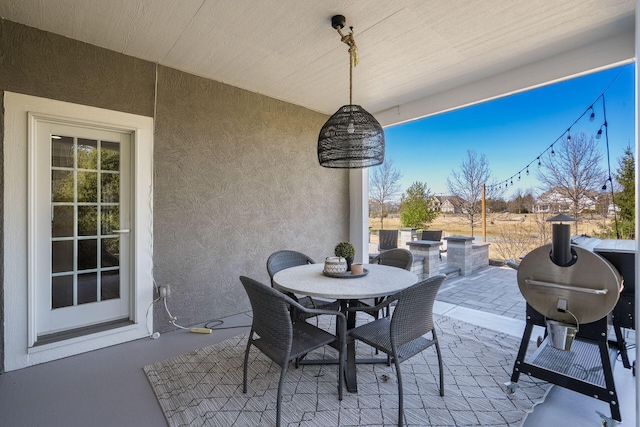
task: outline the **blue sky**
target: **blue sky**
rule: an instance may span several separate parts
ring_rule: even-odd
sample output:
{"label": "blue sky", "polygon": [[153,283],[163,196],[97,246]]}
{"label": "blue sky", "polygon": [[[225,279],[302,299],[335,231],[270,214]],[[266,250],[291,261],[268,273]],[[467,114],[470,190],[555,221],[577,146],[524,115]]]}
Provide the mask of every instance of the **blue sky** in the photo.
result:
{"label": "blue sky", "polygon": [[[385,129],[386,145],[385,161],[390,159],[402,174],[401,187],[403,193],[414,181],[426,182],[433,194],[448,194],[446,181],[453,170],[458,170],[468,148],[486,156],[493,176],[498,182],[506,180],[525,167],[567,131],[567,130],[604,91],[608,127],[612,174],[616,171],[619,159],[629,143],[635,151],[635,102],[634,85],[635,63],[622,66],[469,107]],[[602,99],[594,103],[595,121],[590,123],[588,113],[571,128],[571,134],[584,131],[587,135],[595,135],[603,123]],[[504,194],[506,200],[518,187],[524,191],[530,188],[538,195],[541,191],[536,177],[537,161],[530,168],[530,176],[522,173],[520,181],[514,179],[514,185],[509,187]],[[606,171],[606,142],[604,136],[598,142]]]}

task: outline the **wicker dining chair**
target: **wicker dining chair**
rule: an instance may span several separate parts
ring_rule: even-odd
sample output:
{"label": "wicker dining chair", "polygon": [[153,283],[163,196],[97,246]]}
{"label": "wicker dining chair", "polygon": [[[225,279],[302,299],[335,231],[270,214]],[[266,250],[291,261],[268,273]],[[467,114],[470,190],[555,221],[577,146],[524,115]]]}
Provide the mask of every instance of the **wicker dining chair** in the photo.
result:
{"label": "wicker dining chair", "polygon": [[414,261],[413,254],[408,250],[399,248],[395,248],[381,253],[371,260],[370,264],[375,264],[386,265],[405,269],[411,271],[412,266]]}
{"label": "wicker dining chair", "polygon": [[[412,253],[406,249],[396,248],[381,253],[371,260],[370,264],[377,264],[391,266],[411,271],[414,259]],[[364,307],[368,306],[371,307],[375,306],[381,303],[384,298],[377,298],[373,299],[359,300],[360,305]],[[361,311],[363,311],[371,315],[376,319],[379,317],[379,310],[365,310],[367,309]]]}
{"label": "wicker dining chair", "polygon": [[[426,279],[403,290],[388,298],[381,304],[375,308],[379,309],[395,301],[397,303],[390,320],[387,316],[349,330],[349,338],[359,340],[390,356],[394,363],[398,382],[399,403],[398,426],[403,426],[403,389],[400,363],[418,354],[431,346],[435,346],[439,367],[439,384],[440,396],[444,396],[443,362],[433,319],[433,307],[436,295],[445,277],[441,275]],[[362,309],[357,307],[348,309],[352,311],[357,311]],[[431,339],[424,337],[426,333],[431,333]]]}
{"label": "wicker dining chair", "polygon": [[426,230],[421,232],[420,240],[437,241],[441,241],[443,231],[441,230]]}
{"label": "wicker dining chair", "polygon": [[[440,242],[442,238],[442,235],[443,231],[441,230],[426,230],[421,232],[420,240],[423,240]],[[439,254],[439,258],[441,261],[442,257],[442,250],[440,250]]]}
{"label": "wicker dining chair", "polygon": [[[270,255],[267,261],[267,271],[270,277],[272,288],[274,285],[273,278],[276,273],[287,268],[303,265],[316,263],[310,257],[300,252],[289,250],[281,250]],[[297,301],[301,305],[307,308],[330,310],[340,310],[340,305],[338,301],[328,301],[316,299],[307,296],[301,297],[297,297],[291,293],[285,293],[290,297]],[[295,317],[304,319],[315,316],[307,313],[295,313]]]}
{"label": "wicker dining chair", "polygon": [[[281,411],[281,398],[285,375],[290,362],[294,361],[299,357],[326,345],[330,345],[338,350],[339,358],[337,375],[338,379],[338,398],[342,401],[343,393],[343,375],[346,352],[346,319],[343,313],[335,311],[311,309],[302,306],[286,295],[270,287],[248,277],[241,276],[240,279],[250,300],[253,314],[252,326],[249,334],[244,358],[243,377],[243,393],[247,393],[247,375],[250,349],[252,344],[279,366],[281,370],[277,394],[276,417],[276,425],[280,427]],[[312,315],[331,315],[336,316],[336,336],[306,322],[292,322],[289,313],[289,307],[295,307],[298,311]]]}
{"label": "wicker dining chair", "polygon": [[397,248],[398,246],[398,230],[397,229],[393,230],[378,230],[379,243],[378,247],[380,252]]}

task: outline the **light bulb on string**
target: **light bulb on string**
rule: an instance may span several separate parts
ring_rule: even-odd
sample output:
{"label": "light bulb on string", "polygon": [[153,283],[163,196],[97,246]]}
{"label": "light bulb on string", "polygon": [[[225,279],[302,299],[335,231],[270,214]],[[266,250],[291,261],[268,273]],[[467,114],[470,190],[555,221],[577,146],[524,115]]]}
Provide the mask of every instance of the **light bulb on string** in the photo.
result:
{"label": "light bulb on string", "polygon": [[596,139],[600,139],[602,135],[602,129],[607,126],[607,123],[606,120],[600,128],[596,135]]}
{"label": "light bulb on string", "polygon": [[[528,177],[530,174],[529,167],[533,165],[533,160],[525,168],[520,170],[517,175],[513,175],[508,179],[504,181],[504,188],[508,188],[510,184],[513,187],[513,179],[517,177],[517,181],[521,181],[523,170]],[[554,157],[556,156],[554,144],[558,142],[562,142],[563,135],[536,157],[538,168],[542,166],[541,156],[542,158],[548,150],[550,152],[549,156]],[[592,104],[573,124],[575,125],[585,114],[589,113],[589,121],[592,122],[595,120],[595,111]],[[603,129],[607,130],[608,123],[605,120],[596,134],[596,139],[601,139]],[[565,130],[566,136],[566,141],[569,145],[572,141],[571,136],[572,125]],[[502,183],[501,183],[488,188],[502,188]],[[606,181],[602,188],[605,190],[607,186]],[[552,160],[547,158],[548,164],[551,164]],[[611,181],[610,176],[608,181]],[[562,151],[561,152],[561,156],[563,156]]]}

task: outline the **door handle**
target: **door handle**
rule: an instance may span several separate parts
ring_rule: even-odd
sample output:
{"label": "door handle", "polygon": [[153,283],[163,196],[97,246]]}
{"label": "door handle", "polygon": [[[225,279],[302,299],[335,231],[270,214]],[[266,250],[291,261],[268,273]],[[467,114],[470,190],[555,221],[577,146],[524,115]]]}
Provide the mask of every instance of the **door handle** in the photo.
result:
{"label": "door handle", "polygon": [[130,230],[128,229],[120,229],[116,230],[111,230],[111,233],[114,234],[126,234],[130,232]]}

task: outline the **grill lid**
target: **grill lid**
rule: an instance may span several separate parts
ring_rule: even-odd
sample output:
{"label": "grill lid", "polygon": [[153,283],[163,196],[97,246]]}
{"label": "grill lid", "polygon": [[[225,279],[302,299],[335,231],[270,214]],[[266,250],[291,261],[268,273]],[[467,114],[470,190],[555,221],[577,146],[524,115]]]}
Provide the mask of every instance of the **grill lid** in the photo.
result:
{"label": "grill lid", "polygon": [[616,269],[606,260],[597,254],[571,244],[571,251],[576,255],[573,262],[567,266],[556,265],[551,259],[552,244],[539,247],[527,254],[519,266],[517,276],[519,288],[523,296],[534,309],[548,318],[572,324],[576,323],[571,314],[558,311],[560,300],[566,300],[566,310],[572,313],[581,324],[594,322],[606,316],[616,306],[622,286],[622,278]]}

